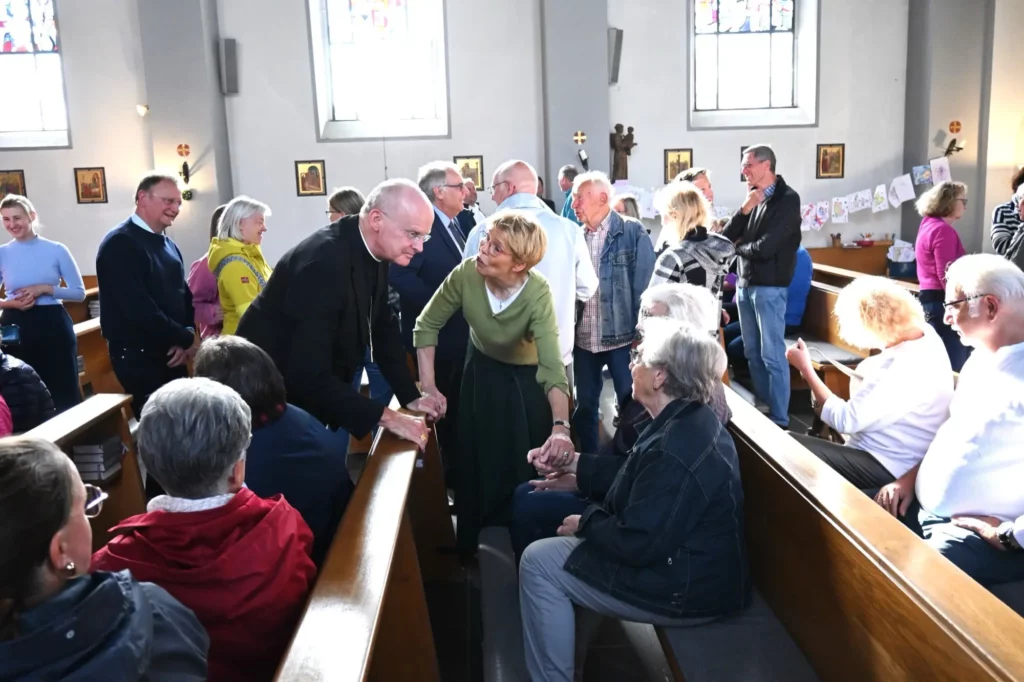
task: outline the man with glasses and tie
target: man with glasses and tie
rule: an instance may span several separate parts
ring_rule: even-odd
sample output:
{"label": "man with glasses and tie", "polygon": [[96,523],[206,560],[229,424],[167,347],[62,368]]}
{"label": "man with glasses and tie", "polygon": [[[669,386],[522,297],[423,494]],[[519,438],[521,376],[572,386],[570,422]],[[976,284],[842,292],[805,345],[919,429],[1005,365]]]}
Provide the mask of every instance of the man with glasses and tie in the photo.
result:
{"label": "man with glasses and tie", "polygon": [[[446,278],[462,261],[465,241],[457,218],[467,198],[467,190],[457,166],[451,162],[434,161],[419,168],[417,184],[432,204],[433,217],[430,241],[405,265],[394,262],[390,268],[390,283],[400,298],[402,339],[406,349],[415,357],[416,353],[413,343],[413,329],[422,310]],[[448,479],[454,475],[451,465],[455,461],[456,431],[459,395],[469,336],[469,328],[461,312],[456,312],[441,329],[435,353],[435,382],[440,393],[447,397],[447,418],[437,424],[438,436]]]}
{"label": "man with glasses and tie", "polygon": [[99,246],[96,263],[97,280],[102,293],[100,304],[100,323],[103,336],[107,341],[113,370],[124,389],[133,396],[133,412],[138,416],[150,395],[167,382],[187,376],[187,363],[198,349],[192,296],[185,278],[187,270],[178,247],[165,233],[178,215],[182,199],[177,177],[153,172],[142,178],[135,194],[136,210],[130,217],[107,233]]}
{"label": "man with glasses and tie", "polygon": [[367,346],[401,404],[436,419],[444,416],[444,406],[433,398],[421,397],[407,367],[397,320],[387,303],[389,266],[407,266],[431,238],[432,212],[426,196],[409,180],[399,179],[385,181],[372,190],[359,213],[346,216],[312,234],[282,256],[263,290],[241,318],[237,333],[267,351],[284,377],[289,402],[304,409],[333,430],[341,429],[360,439],[378,425],[425,448],[428,434],[424,420],[402,414],[358,393],[352,385],[356,368],[361,366]]}

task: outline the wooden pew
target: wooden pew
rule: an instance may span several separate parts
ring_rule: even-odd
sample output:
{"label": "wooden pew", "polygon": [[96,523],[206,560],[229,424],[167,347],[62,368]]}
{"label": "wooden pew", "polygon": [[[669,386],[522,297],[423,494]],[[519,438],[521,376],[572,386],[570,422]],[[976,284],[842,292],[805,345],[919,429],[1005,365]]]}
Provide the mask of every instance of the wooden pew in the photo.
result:
{"label": "wooden pew", "polygon": [[87,283],[85,291],[85,299],[80,302],[64,302],[65,309],[75,324],[87,321],[91,318],[89,311],[89,303],[98,299],[99,293],[99,289],[97,285],[89,286]]}
{"label": "wooden pew", "polygon": [[[865,273],[838,267],[817,263],[813,263],[812,268],[812,280],[820,283],[827,284],[842,288],[855,279],[864,275]],[[898,279],[891,279],[896,283],[917,295],[920,290],[919,285],[915,282],[910,282]]]}
{"label": "wooden pew", "polygon": [[370,454],[285,657],[277,671],[276,680],[348,682],[356,680],[395,681],[399,680],[438,681],[440,676],[410,517],[410,492],[420,454],[415,446],[383,430],[379,431]]}
{"label": "wooden pew", "polygon": [[[746,536],[754,585],[822,680],[972,680],[1024,680],[1024,620],[986,590],[919,539],[914,534],[777,427],[731,390],[726,391],[733,417],[729,427],[738,449],[745,499]],[[745,655],[745,643],[732,640],[736,658]]]}
{"label": "wooden pew", "polygon": [[892,242],[881,242],[869,247],[857,248],[827,247],[816,247],[807,249],[814,264],[823,264],[859,272],[863,274],[880,275],[884,276],[887,272],[887,251]]}
{"label": "wooden pew", "polygon": [[127,449],[122,461],[122,469],[109,481],[99,484],[109,495],[99,516],[91,520],[94,550],[104,546],[111,537],[107,530],[129,516],[145,512],[146,502],[134,444],[129,428],[131,413],[131,395],[105,393],[92,396],[80,404],[51,419],[25,434],[47,440],[57,445],[70,456],[74,445],[99,443],[118,434]]}
{"label": "wooden pew", "polygon": [[106,342],[102,335],[99,318],[94,318],[75,324],[74,328],[78,345],[78,354],[84,359],[84,370],[80,375],[80,382],[84,393],[88,393],[85,387],[90,387],[92,393],[123,393],[124,390],[117,379],[112,367]]}
{"label": "wooden pew", "polygon": [[[841,288],[828,284],[824,284],[812,280],[803,320],[801,334],[808,346],[817,348],[830,358],[845,365],[854,365],[867,356],[867,352],[845,342],[839,334],[838,323],[832,312]],[[815,370],[833,393],[844,399],[849,399],[849,377],[841,371],[823,359],[817,353],[811,352],[811,358]],[[805,383],[796,371],[791,370],[791,385],[795,387],[806,387]]]}

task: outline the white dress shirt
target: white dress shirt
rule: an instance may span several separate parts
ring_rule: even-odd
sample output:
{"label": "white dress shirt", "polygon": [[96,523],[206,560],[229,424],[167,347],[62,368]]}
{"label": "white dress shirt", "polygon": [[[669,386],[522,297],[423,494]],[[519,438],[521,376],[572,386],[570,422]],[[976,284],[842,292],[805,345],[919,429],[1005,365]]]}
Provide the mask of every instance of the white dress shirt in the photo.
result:
{"label": "white dress shirt", "polygon": [[921,465],[916,482],[916,496],[924,509],[942,518],[958,515],[990,515],[1005,521],[1018,521],[1017,526],[1024,532],[1024,523],[1020,519],[1024,514],[1024,455],[1024,343],[1000,348],[995,354],[977,348],[962,369],[950,410],[950,418],[939,430]]}
{"label": "white dress shirt", "polygon": [[952,368],[943,343],[930,324],[924,328],[924,337],[904,342],[865,359],[857,366],[857,371],[864,379],[857,390],[851,385],[851,397],[848,402],[834,395],[822,404],[821,419],[837,431],[848,435],[847,445],[869,452],[897,479],[921,461],[935,437],[936,432],[947,419],[953,394]]}
{"label": "white dress shirt", "polygon": [[[553,297],[563,363],[571,365],[575,334],[575,302],[589,300],[598,290],[598,278],[591,261],[580,226],[552,212],[537,195],[526,193],[517,193],[505,199],[499,206],[498,210],[515,209],[528,213],[542,225],[547,237],[547,250],[536,268],[548,281]],[[485,224],[477,224],[467,237],[464,258],[473,257],[479,253],[479,244]]]}

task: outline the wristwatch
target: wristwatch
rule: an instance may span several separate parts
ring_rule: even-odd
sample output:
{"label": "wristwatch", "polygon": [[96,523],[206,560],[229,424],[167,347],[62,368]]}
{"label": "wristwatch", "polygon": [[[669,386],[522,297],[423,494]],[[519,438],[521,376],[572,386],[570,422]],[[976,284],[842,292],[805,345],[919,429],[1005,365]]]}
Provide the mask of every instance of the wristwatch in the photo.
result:
{"label": "wristwatch", "polygon": [[570,425],[568,421],[559,419],[555,419],[553,422],[553,427],[558,426],[565,428],[566,430],[570,430]]}
{"label": "wristwatch", "polygon": [[997,528],[997,536],[1000,543],[1005,549],[1012,551],[1018,551],[1022,549],[1014,534],[1014,526],[1013,522],[1005,522]]}

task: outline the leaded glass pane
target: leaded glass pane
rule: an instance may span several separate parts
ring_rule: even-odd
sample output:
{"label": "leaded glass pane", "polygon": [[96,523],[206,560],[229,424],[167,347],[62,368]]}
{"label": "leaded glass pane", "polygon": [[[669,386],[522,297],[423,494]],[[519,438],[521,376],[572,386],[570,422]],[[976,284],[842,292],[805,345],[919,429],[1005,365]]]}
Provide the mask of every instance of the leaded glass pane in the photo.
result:
{"label": "leaded glass pane", "polygon": [[769,31],[771,27],[771,5],[770,0],[720,0],[719,9],[719,28],[720,32],[741,33]]}
{"label": "leaded glass pane", "polygon": [[780,30],[789,31],[793,29],[793,22],[794,0],[772,0],[772,27],[776,30]]}
{"label": "leaded glass pane", "polygon": [[52,0],[31,0],[31,16],[35,41],[35,52],[58,52],[58,45],[57,30],[54,15],[54,9]]}
{"label": "leaded glass pane", "polygon": [[696,34],[716,33],[718,29],[718,0],[695,0],[694,8],[695,10],[694,23]]}
{"label": "leaded glass pane", "polygon": [[768,67],[771,54],[770,34],[756,35],[719,35],[719,94],[718,109],[749,109],[770,107],[770,78]]}

